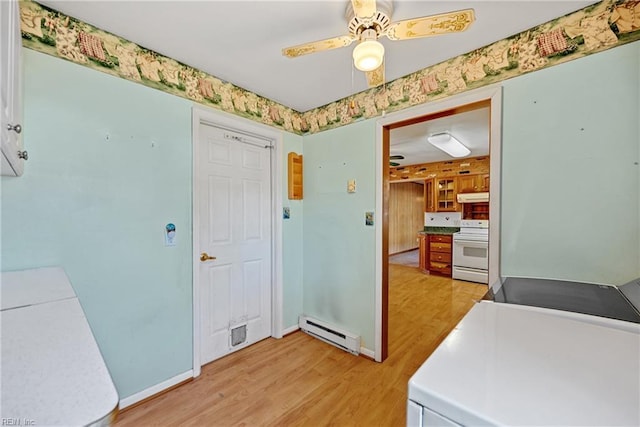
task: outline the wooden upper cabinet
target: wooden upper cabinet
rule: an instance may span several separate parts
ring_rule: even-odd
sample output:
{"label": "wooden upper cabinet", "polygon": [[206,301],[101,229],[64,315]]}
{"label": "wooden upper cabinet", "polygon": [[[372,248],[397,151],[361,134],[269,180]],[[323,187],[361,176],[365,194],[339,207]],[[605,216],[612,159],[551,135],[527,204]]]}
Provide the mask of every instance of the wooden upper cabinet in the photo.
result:
{"label": "wooden upper cabinet", "polygon": [[460,193],[485,192],[489,191],[489,174],[479,174],[475,175],[466,175],[457,177],[457,192]]}
{"label": "wooden upper cabinet", "polygon": [[479,191],[484,192],[489,192],[490,186],[490,175],[488,174],[482,174],[477,176],[482,180],[480,181],[481,187],[480,185],[481,190]]}
{"label": "wooden upper cabinet", "polygon": [[428,179],[424,181],[424,200],[425,204],[424,211],[427,212],[435,212],[434,199],[434,179]]}
{"label": "wooden upper cabinet", "polygon": [[465,175],[463,176],[458,176],[457,179],[458,189],[460,193],[466,193],[478,191],[473,187],[476,187],[476,182],[475,175]]}
{"label": "wooden upper cabinet", "polygon": [[436,212],[451,212],[457,210],[456,193],[457,195],[456,186],[456,178],[450,178],[437,179],[435,182],[435,196]]}

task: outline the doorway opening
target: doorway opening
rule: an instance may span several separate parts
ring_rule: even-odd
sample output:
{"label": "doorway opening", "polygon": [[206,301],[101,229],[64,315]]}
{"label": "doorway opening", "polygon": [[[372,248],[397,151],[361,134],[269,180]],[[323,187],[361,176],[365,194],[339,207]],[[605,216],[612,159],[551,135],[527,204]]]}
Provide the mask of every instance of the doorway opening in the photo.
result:
{"label": "doorway opening", "polygon": [[[489,215],[491,219],[489,226],[489,246],[488,250],[489,266],[488,280],[490,288],[497,284],[499,273],[499,266],[500,180],[501,101],[501,88],[492,87],[455,96],[445,100],[421,106],[396,114],[392,114],[378,121],[377,140],[378,167],[376,177],[378,200],[376,209],[381,212],[382,224],[377,232],[376,243],[376,342],[375,359],[380,362],[388,358],[389,344],[388,340],[389,286],[390,222],[390,194],[391,178],[389,161],[394,161],[390,153],[391,132],[395,129],[469,112],[483,108],[489,108],[489,161],[490,165],[489,193],[496,196],[490,198],[489,207]],[[408,177],[404,181],[410,182],[411,179],[426,183],[425,177]],[[428,201],[425,196],[424,203],[438,203],[437,199]]]}

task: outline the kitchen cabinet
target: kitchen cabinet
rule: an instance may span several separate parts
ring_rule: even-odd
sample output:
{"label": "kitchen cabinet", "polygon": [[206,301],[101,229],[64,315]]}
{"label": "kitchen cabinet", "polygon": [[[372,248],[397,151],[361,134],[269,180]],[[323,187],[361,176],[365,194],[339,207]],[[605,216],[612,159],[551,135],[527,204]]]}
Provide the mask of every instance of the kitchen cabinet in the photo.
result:
{"label": "kitchen cabinet", "polygon": [[457,177],[457,192],[460,193],[485,192],[489,192],[489,174],[478,174],[474,175],[465,175]]}
{"label": "kitchen cabinet", "polygon": [[429,272],[443,275],[451,277],[452,271],[452,235],[429,235]]}
{"label": "kitchen cabinet", "polygon": [[22,175],[27,154],[22,148],[22,108],[21,99],[22,95],[21,82],[21,39],[19,13],[19,4],[17,0],[1,0],[0,5],[0,129],[1,155],[0,174],[5,175],[17,176]]}
{"label": "kitchen cabinet", "polygon": [[439,179],[436,182],[435,195],[436,193],[436,212],[451,212],[456,211],[457,206],[456,197],[456,181],[454,177]]}
{"label": "kitchen cabinet", "polygon": [[452,235],[432,234],[421,234],[420,239],[420,255],[419,266],[422,271],[446,276],[451,278],[452,270]]}
{"label": "kitchen cabinet", "polygon": [[435,212],[434,199],[434,179],[427,179],[424,183],[424,199],[425,205],[424,212]]}
{"label": "kitchen cabinet", "polygon": [[419,236],[419,269],[424,272],[428,272],[428,268],[429,264],[428,259],[428,235],[420,233]]}

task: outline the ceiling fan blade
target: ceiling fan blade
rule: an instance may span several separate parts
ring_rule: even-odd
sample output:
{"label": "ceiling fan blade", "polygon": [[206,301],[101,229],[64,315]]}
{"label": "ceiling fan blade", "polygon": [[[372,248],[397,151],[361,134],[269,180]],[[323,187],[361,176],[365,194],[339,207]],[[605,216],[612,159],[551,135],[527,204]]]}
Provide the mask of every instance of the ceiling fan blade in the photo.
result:
{"label": "ceiling fan blade", "polygon": [[351,0],[352,5],[355,16],[360,19],[373,17],[376,13],[376,0]]}
{"label": "ceiling fan blade", "polygon": [[385,82],[385,64],[383,59],[382,64],[377,68],[371,71],[365,72],[366,76],[368,85],[371,88],[379,86]]}
{"label": "ceiling fan blade", "polygon": [[390,25],[386,32],[387,37],[392,40],[400,40],[424,37],[463,31],[467,29],[475,20],[474,9],[465,9],[463,10],[401,21],[396,22]]}
{"label": "ceiling fan blade", "polygon": [[282,54],[287,57],[292,58],[312,53],[334,49],[349,46],[355,39],[351,36],[340,36],[332,38],[308,43],[307,43],[282,49]]}
{"label": "ceiling fan blade", "polygon": [[392,160],[403,160],[405,157],[402,155],[391,155],[389,158]]}

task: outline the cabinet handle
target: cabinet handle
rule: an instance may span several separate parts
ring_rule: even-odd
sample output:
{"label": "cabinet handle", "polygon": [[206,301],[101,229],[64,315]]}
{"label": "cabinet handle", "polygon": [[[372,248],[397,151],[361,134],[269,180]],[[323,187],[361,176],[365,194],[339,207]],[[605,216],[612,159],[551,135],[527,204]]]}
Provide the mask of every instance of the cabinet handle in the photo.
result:
{"label": "cabinet handle", "polygon": [[18,157],[21,159],[26,160],[24,161],[28,160],[28,153],[25,149],[24,151],[18,151]]}
{"label": "cabinet handle", "polygon": [[7,127],[8,131],[14,131],[18,134],[20,134],[22,130],[22,128],[20,124],[13,125],[9,124],[7,124]]}

